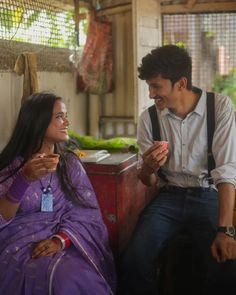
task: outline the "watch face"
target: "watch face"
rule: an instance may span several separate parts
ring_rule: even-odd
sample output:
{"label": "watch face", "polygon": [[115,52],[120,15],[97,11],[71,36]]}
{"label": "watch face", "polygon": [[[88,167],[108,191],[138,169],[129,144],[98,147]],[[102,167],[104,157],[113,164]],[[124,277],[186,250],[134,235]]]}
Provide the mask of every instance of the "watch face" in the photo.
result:
{"label": "watch face", "polygon": [[233,237],[235,236],[235,228],[232,226],[228,226],[227,229],[226,235],[227,234]]}

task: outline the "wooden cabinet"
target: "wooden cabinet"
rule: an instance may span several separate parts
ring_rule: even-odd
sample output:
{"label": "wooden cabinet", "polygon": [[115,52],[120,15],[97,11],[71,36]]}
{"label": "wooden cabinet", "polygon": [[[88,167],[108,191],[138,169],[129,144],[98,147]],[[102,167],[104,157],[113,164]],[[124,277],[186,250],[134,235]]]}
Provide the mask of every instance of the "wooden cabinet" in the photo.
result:
{"label": "wooden cabinet", "polygon": [[115,256],[117,257],[124,248],[131,235],[137,221],[139,213],[150,200],[153,196],[153,193],[146,188],[137,177],[136,162],[137,164],[137,155],[135,154],[123,153],[125,154],[113,154],[109,157],[97,163],[85,163],[86,170],[96,193],[99,204],[100,205],[104,221],[107,226],[109,234],[111,246]]}

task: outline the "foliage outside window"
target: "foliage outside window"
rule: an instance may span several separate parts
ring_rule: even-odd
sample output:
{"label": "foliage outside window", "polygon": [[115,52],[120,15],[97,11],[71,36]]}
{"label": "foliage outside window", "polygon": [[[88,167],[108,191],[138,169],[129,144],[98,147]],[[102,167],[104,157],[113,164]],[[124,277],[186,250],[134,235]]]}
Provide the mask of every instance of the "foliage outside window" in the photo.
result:
{"label": "foliage outside window", "polygon": [[214,81],[213,91],[220,93],[222,93],[230,97],[236,109],[236,67],[234,67],[230,72],[228,75],[216,75]]}
{"label": "foliage outside window", "polygon": [[236,29],[236,12],[224,12],[220,13],[170,14],[163,14],[163,44],[175,44],[181,47],[185,47],[189,52],[192,58],[193,70],[192,76],[194,85],[202,88],[208,91],[212,91],[223,93],[230,97],[236,108]]}
{"label": "foliage outside window", "polygon": [[0,31],[1,35],[1,39],[23,42],[27,42],[35,44],[43,45],[47,45],[51,47],[68,48],[74,44],[74,25],[73,16],[71,12],[60,12],[48,11],[44,10],[40,11],[36,11],[29,9],[25,11],[21,8],[17,8],[17,10],[7,9],[1,8],[0,14],[2,15],[0,25],[1,23]]}
{"label": "foliage outside window", "polygon": [[[77,42],[75,34],[75,30],[74,11],[63,11],[49,5],[45,6],[42,2],[34,3],[37,1],[22,1],[22,5],[20,7],[20,1],[10,5],[9,1],[3,1],[0,5],[0,39],[13,41],[33,43],[33,44],[44,45],[57,48],[73,48],[76,46]],[[79,43],[82,47],[85,43],[87,30],[87,20],[85,19],[80,22],[80,38]],[[87,8],[81,8],[81,13],[85,13]]]}
{"label": "foliage outside window", "polygon": [[[31,52],[37,54],[37,66],[38,71],[52,71],[69,72],[73,71],[73,62],[70,57],[81,51],[86,41],[88,21],[86,17],[80,18],[79,27],[79,34],[76,33],[74,10],[72,6],[70,11],[66,10],[61,7],[56,7],[52,5],[52,1],[44,0],[32,1],[34,0],[4,0],[0,2],[0,72],[11,72],[14,68],[15,62],[19,54],[23,52]],[[80,13],[87,14],[87,9],[81,6]]]}

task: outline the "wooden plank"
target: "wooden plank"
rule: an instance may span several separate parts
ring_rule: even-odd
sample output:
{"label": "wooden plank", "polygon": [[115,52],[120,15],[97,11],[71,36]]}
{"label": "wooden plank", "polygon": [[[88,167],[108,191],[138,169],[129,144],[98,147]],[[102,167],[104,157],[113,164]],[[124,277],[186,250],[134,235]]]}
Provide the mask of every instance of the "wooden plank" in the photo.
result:
{"label": "wooden plank", "polygon": [[[55,6],[62,9],[63,10],[74,10],[75,4],[74,5],[74,0],[50,0],[49,3],[53,6]],[[89,9],[90,5],[87,2],[80,0],[79,6],[82,7],[88,7]]]}
{"label": "wooden plank", "polygon": [[204,3],[196,3],[193,8],[189,8],[184,5],[169,5],[161,6],[161,13],[164,14],[169,14],[184,13],[188,13],[207,12],[221,12],[236,11],[236,2],[234,2],[236,1],[232,2]]}
{"label": "wooden plank", "polygon": [[109,15],[124,13],[124,12],[131,11],[132,7],[131,4],[127,4],[123,6],[119,6],[112,8],[107,8],[103,10],[97,11],[97,14],[98,16]]}
{"label": "wooden plank", "polygon": [[129,4],[133,1],[127,0],[111,0],[113,1],[109,0],[99,0],[100,5],[102,8],[106,8],[111,6],[115,6],[122,5],[129,3]]}
{"label": "wooden plank", "polygon": [[[63,11],[73,11],[75,6],[74,4],[74,0],[51,0],[47,2],[45,1],[39,1],[38,7],[40,8],[42,6],[55,7],[62,10]],[[88,2],[81,0],[79,0],[79,3],[80,7],[85,7],[90,8],[90,4]],[[22,0],[14,0],[14,5],[16,5],[20,7],[24,6],[24,1]],[[2,0],[3,4],[5,0]]]}
{"label": "wooden plank", "polygon": [[189,9],[192,9],[196,3],[198,1],[196,0],[188,0],[187,5],[186,3],[186,7]]}

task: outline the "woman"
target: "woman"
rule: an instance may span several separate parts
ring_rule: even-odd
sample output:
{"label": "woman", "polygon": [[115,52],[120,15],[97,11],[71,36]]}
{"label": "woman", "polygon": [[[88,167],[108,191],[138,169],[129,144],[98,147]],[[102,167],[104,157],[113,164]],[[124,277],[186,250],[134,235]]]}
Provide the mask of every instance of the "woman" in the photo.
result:
{"label": "woman", "polygon": [[60,145],[68,140],[68,122],[66,107],[61,98],[49,93],[36,93],[27,98],[21,108],[15,128],[9,142],[0,155],[0,294],[9,295],[43,295],[47,294],[62,295],[72,294],[91,295],[101,295],[114,294],[115,284],[115,277],[113,259],[108,244],[107,230],[102,220],[94,192],[79,159],[72,153],[64,152]]}

